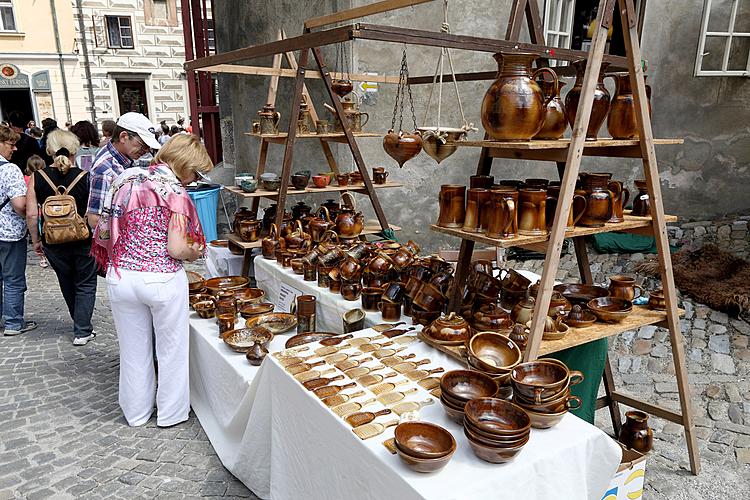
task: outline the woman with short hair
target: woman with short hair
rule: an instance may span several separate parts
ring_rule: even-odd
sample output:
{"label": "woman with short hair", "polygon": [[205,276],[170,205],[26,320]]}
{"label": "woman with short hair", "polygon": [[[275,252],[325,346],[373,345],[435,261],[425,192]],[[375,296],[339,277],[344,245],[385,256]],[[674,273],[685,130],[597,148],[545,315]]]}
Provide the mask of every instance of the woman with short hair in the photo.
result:
{"label": "woman with short hair", "polygon": [[[209,155],[196,136],[180,135],[163,146],[150,166],[127,168],[114,182],[104,202],[105,210],[96,228],[94,252],[98,262],[107,269],[107,285],[120,351],[119,402],[129,426],[140,426],[149,421],[156,401],[158,426],[167,427],[187,420],[189,411],[188,354],[189,339],[187,278],[181,262],[195,260],[203,253],[205,241],[195,208],[184,187],[213,166]],[[155,344],[158,366],[158,385],[154,368],[153,349]]]}

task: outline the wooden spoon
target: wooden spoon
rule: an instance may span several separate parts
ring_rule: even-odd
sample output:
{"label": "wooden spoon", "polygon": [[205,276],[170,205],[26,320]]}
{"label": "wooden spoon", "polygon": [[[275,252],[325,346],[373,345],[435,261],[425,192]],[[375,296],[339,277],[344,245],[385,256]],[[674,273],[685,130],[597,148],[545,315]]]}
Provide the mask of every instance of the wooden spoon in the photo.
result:
{"label": "wooden spoon", "polygon": [[394,420],[390,421],[383,424],[372,422],[352,429],[353,431],[360,439],[365,440],[375,437],[383,433],[388,428],[397,425],[399,422],[399,418]]}
{"label": "wooden spoon", "polygon": [[345,379],[343,375],[336,375],[338,376],[327,378],[321,377],[310,380],[303,383],[304,387],[309,390],[313,390],[324,386],[336,381]]}
{"label": "wooden spoon", "polygon": [[418,381],[418,385],[428,391],[440,386],[440,378],[436,377],[429,377]]}
{"label": "wooden spoon", "polygon": [[329,397],[322,400],[325,405],[330,407],[337,406],[343,404],[347,402],[351,399],[365,395],[365,391],[361,390],[350,394],[345,394],[339,393]]}
{"label": "wooden spoon", "polygon": [[387,368],[382,364],[380,365],[375,365],[372,367],[361,366],[349,369],[344,372],[349,378],[353,379],[381,370]]}
{"label": "wooden spoon", "polygon": [[338,362],[343,361],[349,358],[359,356],[363,354],[359,353],[352,353],[336,352],[338,353],[331,354],[323,358],[328,364],[333,365]]}
{"label": "wooden spoon", "polygon": [[318,348],[314,351],[317,356],[323,357],[337,352],[349,346],[324,346]]}
{"label": "wooden spoon", "polygon": [[391,367],[396,371],[400,373],[417,369],[420,365],[428,364],[432,361],[426,358],[418,361],[410,361],[397,364]]}
{"label": "wooden spoon", "polygon": [[379,361],[387,366],[392,367],[407,360],[414,358],[416,355],[414,352],[405,356],[401,356],[395,355],[384,358]]}
{"label": "wooden spoon", "polygon": [[354,413],[362,409],[362,408],[375,402],[376,400],[375,398],[371,398],[360,403],[360,402],[353,401],[336,406],[331,409],[337,415],[342,418],[352,413]]}
{"label": "wooden spoon", "polygon": [[394,377],[398,375],[395,371],[384,375],[380,374],[368,374],[357,378],[356,381],[360,384],[366,387],[377,384],[388,378]]}
{"label": "wooden spoon", "polygon": [[286,368],[291,366],[305,362],[310,359],[315,357],[315,355],[311,355],[309,356],[303,357],[293,356],[280,358],[279,362],[282,367]]}
{"label": "wooden spoon", "polygon": [[391,348],[379,349],[371,353],[376,358],[380,359],[389,357],[394,355],[406,349],[406,346],[397,349]]}
{"label": "wooden spoon", "polygon": [[376,325],[372,327],[372,329],[379,333],[381,333],[387,330],[392,329],[395,327],[406,324],[404,323],[406,322],[399,322],[395,323],[385,323]]}
{"label": "wooden spoon", "polygon": [[359,346],[359,350],[366,353],[375,351],[389,346],[393,344],[393,341],[389,341],[381,344],[375,343],[366,343]]}
{"label": "wooden spoon", "polygon": [[360,359],[347,359],[337,363],[334,366],[340,370],[344,371],[358,366],[365,362],[373,360],[372,356]]}
{"label": "wooden spoon", "polygon": [[334,346],[340,344],[344,340],[353,339],[353,334],[349,334],[344,336],[339,336],[322,339],[319,343],[324,346]]}
{"label": "wooden spoon", "polygon": [[349,415],[344,419],[348,424],[354,428],[367,424],[371,422],[377,418],[391,413],[391,409],[384,409],[377,412],[360,412]]}
{"label": "wooden spoon", "polygon": [[403,373],[404,376],[410,380],[417,382],[428,377],[433,374],[438,373],[444,372],[444,368],[440,367],[430,370],[413,370]]}
{"label": "wooden spoon", "polygon": [[302,363],[288,367],[287,366],[286,371],[293,375],[295,375],[303,372],[308,371],[315,367],[320,366],[325,364],[324,360],[308,363]]}
{"label": "wooden spoon", "polygon": [[349,345],[353,347],[357,347],[361,345],[373,341],[371,340],[376,340],[377,336],[372,336],[374,337],[360,337],[353,339],[348,342],[348,346]]}
{"label": "wooden spoon", "polygon": [[434,404],[434,399],[428,399],[420,402],[408,401],[399,403],[391,407],[393,412],[400,416],[401,415],[408,412],[412,412],[420,410],[422,407],[427,406]]}
{"label": "wooden spoon", "polygon": [[324,370],[309,370],[298,374],[293,377],[301,383],[329,374],[335,373],[335,368],[329,368]]}
{"label": "wooden spoon", "polygon": [[357,386],[357,382],[352,382],[342,385],[326,385],[313,390],[314,394],[321,399],[337,394],[343,390],[353,388]]}
{"label": "wooden spoon", "polygon": [[399,337],[394,340],[397,344],[402,345],[409,345],[417,340],[417,336],[410,335],[408,336]]}
{"label": "wooden spoon", "polygon": [[389,392],[393,390],[398,386],[406,384],[410,381],[407,380],[403,380],[396,382],[388,382],[377,385],[368,389],[372,392],[377,395]]}
{"label": "wooden spoon", "polygon": [[396,328],[387,330],[383,332],[382,331],[382,335],[388,338],[392,338],[397,337],[415,329],[415,327],[413,326],[406,329],[400,329]]}
{"label": "wooden spoon", "polygon": [[377,396],[378,401],[387,406],[398,402],[403,400],[406,396],[417,392],[418,388],[414,388],[401,392],[396,391],[390,392]]}

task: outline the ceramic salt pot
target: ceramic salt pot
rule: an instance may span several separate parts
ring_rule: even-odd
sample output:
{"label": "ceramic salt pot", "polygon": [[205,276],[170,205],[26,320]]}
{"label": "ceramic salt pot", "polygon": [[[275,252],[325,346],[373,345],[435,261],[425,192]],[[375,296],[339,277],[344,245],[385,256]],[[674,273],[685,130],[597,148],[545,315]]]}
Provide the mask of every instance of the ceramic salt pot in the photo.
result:
{"label": "ceramic salt pot", "polygon": [[626,420],[621,429],[618,440],[628,448],[633,449],[641,453],[647,453],[652,449],[653,443],[653,431],[648,425],[648,415],[641,411],[634,410],[625,412]]}
{"label": "ceramic salt pot", "polygon": [[246,357],[249,363],[254,366],[259,366],[262,364],[263,360],[268,353],[268,350],[259,342],[254,342],[252,346],[247,350]]}

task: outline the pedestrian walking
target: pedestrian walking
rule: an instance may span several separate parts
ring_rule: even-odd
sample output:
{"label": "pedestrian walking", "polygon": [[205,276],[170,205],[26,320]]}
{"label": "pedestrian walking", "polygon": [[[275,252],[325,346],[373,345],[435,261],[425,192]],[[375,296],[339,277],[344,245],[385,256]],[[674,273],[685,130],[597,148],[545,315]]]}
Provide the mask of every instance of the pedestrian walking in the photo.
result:
{"label": "pedestrian walking", "polygon": [[[193,261],[200,256],[205,246],[205,240],[196,210],[184,187],[213,166],[206,150],[195,136],[181,135],[171,139],[159,152],[151,166],[126,169],[114,182],[105,203],[105,210],[96,229],[93,252],[99,265],[107,268],[107,287],[120,350],[119,402],[129,426],[140,426],[149,421],[156,401],[158,426],[171,426],[189,419],[189,356],[188,291],[187,280],[182,261]],[[154,345],[158,364],[158,385],[154,367]]]}
{"label": "pedestrian walking", "polygon": [[[88,173],[73,165],[79,145],[76,135],[67,131],[55,130],[47,137],[47,151],[54,159],[52,165],[34,173],[30,178],[26,209],[26,218],[35,252],[42,258],[46,256],[56,275],[71,318],[74,322],[73,333],[73,344],[77,346],[85,345],[95,337],[91,320],[95,305],[97,281],[96,263],[91,254],[91,232],[87,231],[85,238],[58,243],[47,241],[44,230],[40,233],[38,229],[39,213],[39,205],[43,206],[49,197],[65,192],[74,198],[77,212],[81,218],[85,218],[89,190]],[[42,211],[42,225],[44,225],[44,211]]]}
{"label": "pedestrian walking", "polygon": [[21,171],[18,166],[8,160],[16,148],[15,144],[19,139],[20,135],[8,126],[0,126],[0,290],[0,298],[5,336],[14,336],[36,328],[36,322],[24,320],[24,296],[26,289],[25,269],[26,265],[26,234],[27,230],[25,221],[27,188]]}
{"label": "pedestrian walking", "polygon": [[159,149],[160,145],[156,140],[154,127],[144,115],[133,112],[128,112],[120,117],[113,132],[112,139],[97,153],[90,171],[90,186],[87,216],[91,227],[95,228],[102,213],[104,200],[113,181],[126,169],[132,166],[133,161],[138,159],[153,149]]}
{"label": "pedestrian walking", "polygon": [[161,134],[158,139],[159,143],[163,145],[167,142],[168,142],[171,137],[170,134],[170,128],[166,123],[164,120],[160,122],[161,132]]}
{"label": "pedestrian walking", "polygon": [[20,171],[24,171],[28,158],[34,155],[42,155],[38,141],[24,132],[26,126],[28,121],[27,117],[22,113],[18,111],[13,111],[9,113],[9,120],[10,126],[15,132],[19,134],[19,138],[16,144],[16,149],[9,158],[10,161],[18,166]]}
{"label": "pedestrian walking", "polygon": [[104,147],[105,144],[110,141],[116,127],[116,122],[108,119],[103,121],[101,126],[102,130],[102,136],[99,143],[99,148]]}
{"label": "pedestrian walking", "polygon": [[70,131],[75,135],[81,143],[75,158],[75,166],[87,172],[91,169],[94,160],[99,150],[99,136],[97,128],[89,121],[83,120],[77,122],[72,126]]}
{"label": "pedestrian walking", "polygon": [[[39,155],[34,155],[27,160],[26,168],[24,174],[24,178],[28,188],[31,177],[36,171],[43,170],[46,166],[44,161]],[[39,266],[43,268],[50,267],[47,258],[43,254],[39,256]],[[37,229],[40,233],[39,225],[41,224],[37,224]],[[28,194],[27,196],[27,205],[28,203]]]}

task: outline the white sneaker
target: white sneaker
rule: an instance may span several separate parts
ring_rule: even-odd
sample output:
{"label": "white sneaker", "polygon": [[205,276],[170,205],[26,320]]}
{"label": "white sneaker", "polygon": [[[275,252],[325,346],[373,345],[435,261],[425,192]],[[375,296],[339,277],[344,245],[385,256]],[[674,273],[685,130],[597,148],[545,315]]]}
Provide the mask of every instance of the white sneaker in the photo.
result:
{"label": "white sneaker", "polygon": [[73,345],[77,346],[81,346],[86,345],[86,344],[94,339],[96,335],[97,334],[93,332],[89,335],[84,337],[75,337],[73,341]]}

